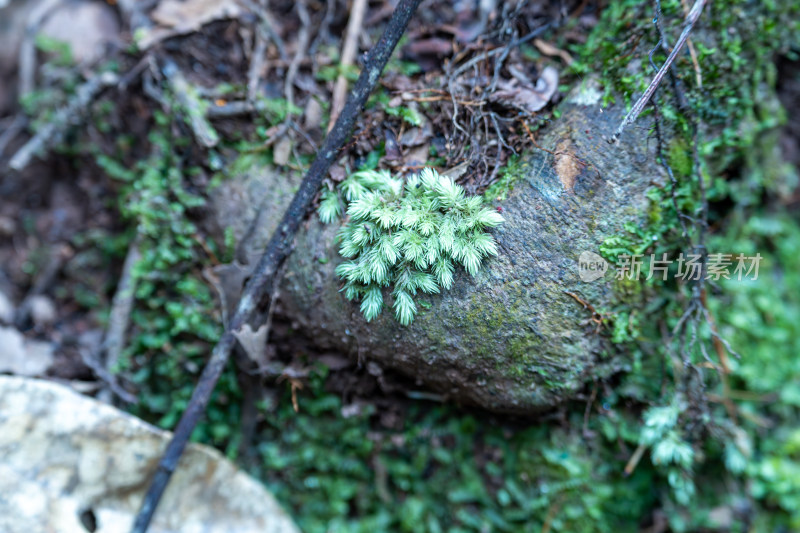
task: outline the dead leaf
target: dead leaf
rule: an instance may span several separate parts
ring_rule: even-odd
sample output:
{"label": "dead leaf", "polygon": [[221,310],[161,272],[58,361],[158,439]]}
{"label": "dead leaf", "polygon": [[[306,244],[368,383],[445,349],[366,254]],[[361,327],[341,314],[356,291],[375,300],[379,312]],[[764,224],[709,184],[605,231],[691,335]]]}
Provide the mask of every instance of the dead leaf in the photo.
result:
{"label": "dead leaf", "polygon": [[490,100],[499,104],[516,108],[529,113],[534,113],[545,107],[555,93],[558,87],[559,77],[558,71],[553,67],[548,66],[543,71],[536,83],[535,87],[520,85],[517,79],[498,83],[499,89],[489,96]]}
{"label": "dead leaf", "polygon": [[250,359],[256,363],[258,367],[264,366],[267,362],[267,346],[268,328],[267,324],[262,324],[257,330],[253,331],[252,327],[248,324],[244,324],[240,329],[232,332]]}
{"label": "dead leaf", "polygon": [[532,81],[527,75],[523,66],[519,64],[508,64],[507,69],[512,75],[515,78],[524,86],[530,87],[534,87],[535,85]]}
{"label": "dead leaf", "polygon": [[342,181],[346,178],[346,172],[342,165],[338,164],[335,164],[330,167],[329,172],[330,177],[334,182],[338,183]]}
{"label": "dead leaf", "polygon": [[448,177],[454,181],[458,180],[462,176],[466,173],[469,167],[470,163],[469,161],[463,161],[457,165],[441,173],[442,176]]}
{"label": "dead leaf", "polygon": [[150,14],[151,19],[155,22],[155,26],[137,32],[136,40],[139,48],[145,50],[164,39],[197,31],[203,26],[213,21],[239,17],[244,10],[233,0],[185,0],[161,0],[158,5]]}
{"label": "dead leaf", "polygon": [[569,67],[574,61],[571,55],[567,52],[547,42],[537,38],[532,41],[542,54],[553,57],[560,57]]}
{"label": "dead leaf", "polygon": [[385,148],[385,160],[390,163],[396,162],[401,159],[402,155],[398,145],[396,136],[392,130],[388,129],[384,130]]}
{"label": "dead leaf", "polygon": [[432,128],[430,122],[423,117],[423,124],[418,127],[413,127],[407,130],[401,135],[400,142],[401,146],[408,147],[418,146],[430,140],[433,136]]}
{"label": "dead leaf", "polygon": [[405,166],[410,166],[410,167],[423,165],[427,162],[430,152],[429,144],[425,144],[412,149],[406,152],[403,161]]}
{"label": "dead leaf", "polygon": [[232,316],[237,306],[243,290],[245,280],[252,274],[253,267],[243,265],[236,261],[230,263],[217,265],[211,268],[207,268],[203,270],[203,275],[216,290],[221,302],[221,307],[223,311],[223,321],[227,324],[227,317]]}
{"label": "dead leaf", "polygon": [[273,161],[275,165],[282,166],[288,164],[291,153],[292,142],[288,135],[283,137],[275,144],[273,151]]}
{"label": "dead leaf", "polygon": [[312,130],[319,127],[321,125],[322,113],[322,108],[318,100],[313,97],[309,99],[304,112],[304,127],[308,130]]}
{"label": "dead leaf", "polygon": [[103,57],[106,46],[115,42],[119,42],[120,26],[113,7],[103,2],[59,2],[56,8],[52,10],[45,19],[40,29],[40,35],[63,43],[69,47],[71,56],[76,63],[89,64]]}
{"label": "dead leaf", "polygon": [[406,55],[410,58],[416,58],[422,55],[431,55],[439,57],[446,57],[451,55],[453,51],[453,46],[451,40],[433,37],[432,38],[422,39],[413,41],[403,48],[404,55]]}

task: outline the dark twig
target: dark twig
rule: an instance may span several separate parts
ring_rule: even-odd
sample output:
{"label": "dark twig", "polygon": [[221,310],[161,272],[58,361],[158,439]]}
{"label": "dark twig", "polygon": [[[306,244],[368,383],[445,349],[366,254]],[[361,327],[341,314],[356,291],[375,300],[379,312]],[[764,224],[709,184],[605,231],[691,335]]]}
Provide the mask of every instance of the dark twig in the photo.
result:
{"label": "dark twig", "polygon": [[707,0],[696,0],[686,19],[683,30],[674,47],[664,63],[658,71],[644,93],[634,105],[624,119],[610,140],[612,142],[616,142],[623,131],[627,126],[635,121],[650,99],[682,49],[688,38],[694,25],[698,19]]}
{"label": "dark twig", "polygon": [[212,392],[225,367],[236,341],[234,332],[242,328],[260,305],[268,290],[272,288],[277,270],[290,251],[293,240],[329,169],[338,156],[350,135],[369,95],[375,87],[385,66],[421,0],[400,0],[380,39],[372,50],[339,118],[316,157],[265,250],[252,277],[245,288],[237,310],[213,351],[171,440],[159,464],[132,528],[132,533],[145,533],[162,495],[194,428],[205,411]]}

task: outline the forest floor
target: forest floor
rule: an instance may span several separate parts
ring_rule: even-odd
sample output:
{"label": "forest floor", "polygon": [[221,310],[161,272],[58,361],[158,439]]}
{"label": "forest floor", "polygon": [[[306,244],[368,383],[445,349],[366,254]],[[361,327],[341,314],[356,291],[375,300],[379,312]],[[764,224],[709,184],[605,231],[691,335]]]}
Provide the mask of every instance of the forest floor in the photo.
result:
{"label": "forest floor", "polygon": [[[7,81],[0,94],[0,297],[0,324],[47,345],[38,347],[39,367],[25,367],[30,351],[10,356],[0,372],[42,375],[93,395],[104,395],[153,423],[171,429],[185,406],[202,365],[221,330],[221,304],[208,272],[232,259],[235,246],[203,206],[228,165],[258,158],[291,173],[306,169],[344,101],[336,86],[355,80],[362,61],[391,12],[391,2],[365,2],[361,22],[338,1],[270,2],[268,11],[249,2],[222,1],[213,10],[200,1],[146,3],[155,9],[144,14],[121,0],[97,8],[112,21],[79,35],[55,32],[32,40],[16,29],[18,46],[34,46],[33,73],[15,56],[0,57],[0,72],[20,83],[22,94]],[[613,382],[597,385],[580,399],[531,421],[442,405],[441,397],[386,369],[316,348],[277,308],[272,321],[269,356],[281,369],[269,377],[242,376],[231,364],[194,439],[215,445],[267,483],[305,531],[377,530],[483,531],[494,530],[589,531],[586,520],[626,524],[625,530],[667,531],[667,508],[654,470],[642,467],[629,476],[623,469],[636,450],[636,435],[627,421],[613,418]],[[325,186],[332,187],[355,169],[378,168],[406,174],[427,165],[449,171],[471,193],[482,193],[501,180],[522,154],[537,149],[536,132],[559,114],[553,109],[571,86],[583,79],[578,51],[600,19],[598,2],[423,2]],[[80,126],[66,128],[18,172],[6,166],[34,133],[56,122],[79,88],[102,69],[114,73],[125,85],[106,88],[68,119]],[[125,275],[138,279],[122,347],[111,366],[104,357],[115,309],[126,306],[117,289]],[[787,116],[799,116],[800,62],[786,58],[779,66],[777,90]],[[800,121],[789,119],[778,141],[785,162],[800,164]],[[790,214],[800,203],[796,188],[781,197],[778,208]],[[99,57],[79,47],[82,42],[106,43]],[[11,2],[24,21],[36,16]],[[137,263],[124,262],[143,241]],[[590,413],[597,412],[605,421],[588,423]],[[77,9],[77,0],[52,9]],[[627,48],[648,47],[637,42],[621,43]],[[160,238],[146,231],[159,226]]]}

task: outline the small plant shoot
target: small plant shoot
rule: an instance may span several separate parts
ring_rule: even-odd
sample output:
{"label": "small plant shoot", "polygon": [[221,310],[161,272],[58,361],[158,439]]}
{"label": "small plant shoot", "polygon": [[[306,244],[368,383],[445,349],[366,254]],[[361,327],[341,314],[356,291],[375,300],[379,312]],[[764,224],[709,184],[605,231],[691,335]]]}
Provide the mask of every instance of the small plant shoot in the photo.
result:
{"label": "small plant shoot", "polygon": [[452,286],[457,265],[461,265],[471,276],[476,274],[483,259],[498,255],[495,239],[486,230],[502,224],[503,218],[497,211],[485,205],[482,196],[468,196],[461,186],[430,168],[425,168],[420,173],[407,179],[392,177],[388,171],[365,170],[354,173],[338,185],[337,189],[323,193],[318,212],[322,222],[329,223],[346,214],[348,218],[338,234],[341,243],[339,251],[346,260],[336,268],[336,273],[345,282],[342,291],[348,300],[361,302],[361,310],[367,321],[377,318],[384,306],[384,292],[390,292],[395,316],[402,325],[410,325],[419,309],[414,299],[418,292],[433,294]]}

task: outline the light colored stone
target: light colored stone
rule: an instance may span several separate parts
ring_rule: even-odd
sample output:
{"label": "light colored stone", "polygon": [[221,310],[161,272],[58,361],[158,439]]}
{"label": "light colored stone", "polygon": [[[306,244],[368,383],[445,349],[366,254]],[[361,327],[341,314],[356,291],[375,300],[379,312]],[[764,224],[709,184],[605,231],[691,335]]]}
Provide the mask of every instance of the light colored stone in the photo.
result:
{"label": "light colored stone", "polygon": [[[0,531],[7,533],[30,533],[38,530],[59,533],[85,531],[79,515],[89,509],[96,517],[98,533],[128,532],[154,469],[170,437],[169,432],[161,431],[130,415],[52,382],[9,376],[0,376]],[[149,533],[184,532],[190,533],[235,532],[295,533],[300,531],[267,490],[228,461],[217,451],[204,446],[189,444],[154,517]]]}
{"label": "light colored stone", "polygon": [[0,372],[7,372],[18,375],[29,376],[43,375],[53,362],[54,349],[51,343],[34,340],[27,340],[19,331],[12,327],[0,327]]}
{"label": "light colored stone", "polygon": [[215,224],[221,230],[231,229],[238,244],[236,257],[242,265],[252,265],[256,263],[292,199],[302,179],[296,172],[284,172],[265,164],[266,160],[255,155],[245,154],[232,164],[230,177],[222,181],[210,194],[209,204]]}
{"label": "light colored stone", "polygon": [[45,327],[52,324],[55,320],[57,315],[55,306],[52,300],[46,296],[40,295],[32,296],[28,301],[29,310],[31,318],[36,326],[41,327]]}
{"label": "light colored stone", "polygon": [[13,303],[9,297],[4,293],[0,290],[0,324],[9,324],[13,321],[14,311],[14,307]]}
{"label": "light colored stone", "polygon": [[41,34],[55,40],[68,43],[73,59],[79,63],[92,63],[103,57],[105,47],[119,38],[119,23],[112,7],[103,2],[96,2],[81,0],[68,0],[60,4],[46,19],[41,29]]}

